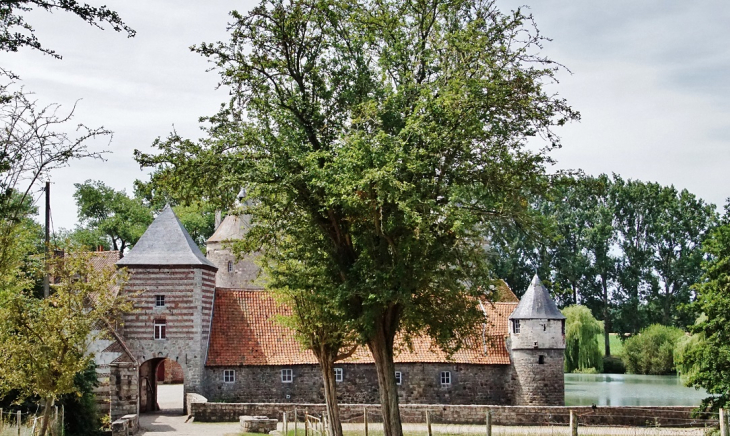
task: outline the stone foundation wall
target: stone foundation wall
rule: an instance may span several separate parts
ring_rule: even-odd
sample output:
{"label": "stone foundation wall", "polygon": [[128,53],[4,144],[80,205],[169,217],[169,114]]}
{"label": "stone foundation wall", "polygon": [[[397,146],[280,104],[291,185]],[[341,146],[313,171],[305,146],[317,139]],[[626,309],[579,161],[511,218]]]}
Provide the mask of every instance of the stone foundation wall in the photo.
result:
{"label": "stone foundation wall", "polygon": [[510,352],[514,370],[512,384],[514,391],[514,405],[523,406],[564,406],[564,349],[541,350],[537,349],[531,350],[517,349]]}
{"label": "stone foundation wall", "polygon": [[[510,389],[511,367],[507,365],[481,365],[438,363],[423,364],[395,364],[395,370],[402,373],[402,384],[398,387],[399,399],[402,403],[444,404],[512,404],[513,394]],[[211,401],[258,403],[262,402],[281,403],[324,403],[324,391],[321,373],[318,365],[291,365],[280,366],[206,367],[204,384],[206,388],[204,395]],[[343,380],[337,383],[338,398],[342,403],[369,404],[379,402],[376,371],[373,364],[341,364],[334,367],[342,369]],[[282,382],[281,369],[292,369],[293,381],[289,383]],[[224,370],[235,370],[235,382],[229,383],[223,381]],[[440,375],[442,371],[450,371],[451,385],[441,385]]]}
{"label": "stone foundation wall", "polygon": [[[432,423],[465,424],[484,425],[487,411],[491,412],[493,425],[568,425],[571,410],[576,412],[582,425],[596,425],[637,426],[657,425],[662,427],[686,426],[694,408],[690,407],[596,407],[567,407],[489,406],[454,405],[400,404],[402,423],[425,423],[425,412],[429,411]],[[325,412],[325,404],[247,403],[199,403],[191,403],[191,414],[197,422],[238,422],[239,416],[248,415],[265,416],[282,420],[282,413],[286,411],[288,420],[292,421],[295,407],[300,415],[306,410],[311,414],[320,414]],[[351,422],[362,422],[363,410],[367,407],[369,422],[379,422],[380,406],[373,404],[339,404],[341,420]],[[696,426],[704,426],[707,422],[697,418],[694,422]]]}
{"label": "stone foundation wall", "polygon": [[137,407],[139,392],[139,378],[138,367],[133,363],[115,363],[110,365],[110,377],[109,381],[110,395],[110,413],[112,422],[126,415],[137,413]]}

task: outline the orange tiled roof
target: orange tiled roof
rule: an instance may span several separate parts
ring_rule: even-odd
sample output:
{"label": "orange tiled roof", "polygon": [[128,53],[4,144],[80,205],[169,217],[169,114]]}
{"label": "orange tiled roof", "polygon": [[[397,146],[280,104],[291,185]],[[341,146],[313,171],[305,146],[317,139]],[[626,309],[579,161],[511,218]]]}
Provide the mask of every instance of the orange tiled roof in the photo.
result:
{"label": "orange tiled roof", "polygon": [[98,270],[102,270],[108,268],[115,268],[116,262],[120,260],[120,252],[116,250],[112,251],[104,251],[90,252],[90,258],[89,262],[94,268]]}
{"label": "orange tiled roof", "polygon": [[[216,288],[211,336],[206,366],[271,365],[316,364],[317,360],[310,351],[304,351],[294,338],[291,330],[276,321],[276,316],[291,314],[290,309],[277,303],[269,293],[265,291]],[[485,364],[509,364],[510,362],[504,339],[508,332],[507,319],[517,303],[495,303],[483,302],[482,306],[487,316],[483,338],[474,346],[465,347],[453,355],[449,361],[456,363]],[[394,358],[396,363],[426,363],[447,361],[445,353],[431,346],[431,340],[425,337],[413,339],[412,350],[402,345]],[[373,363],[372,359],[367,349],[361,347],[344,363]],[[396,343],[404,344],[396,339]]]}

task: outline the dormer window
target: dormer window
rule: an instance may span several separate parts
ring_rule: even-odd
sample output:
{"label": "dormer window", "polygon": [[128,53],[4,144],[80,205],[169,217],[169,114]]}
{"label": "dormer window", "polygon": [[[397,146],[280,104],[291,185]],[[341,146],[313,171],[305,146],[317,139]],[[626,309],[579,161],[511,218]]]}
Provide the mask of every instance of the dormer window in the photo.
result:
{"label": "dormer window", "polygon": [[514,320],[512,321],[513,329],[513,333],[515,334],[519,334],[520,332],[520,320]]}

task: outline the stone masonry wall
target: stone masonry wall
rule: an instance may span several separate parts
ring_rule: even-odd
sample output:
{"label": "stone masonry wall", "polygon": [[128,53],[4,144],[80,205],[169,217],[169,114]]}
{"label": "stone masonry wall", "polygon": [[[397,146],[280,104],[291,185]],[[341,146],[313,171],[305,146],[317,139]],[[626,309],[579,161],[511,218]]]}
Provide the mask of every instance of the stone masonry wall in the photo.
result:
{"label": "stone masonry wall", "polygon": [[513,375],[511,384],[514,390],[514,404],[520,406],[564,406],[564,350],[560,349],[554,350],[536,350],[512,350],[511,357],[513,364]]}
{"label": "stone masonry wall", "polygon": [[[463,424],[484,425],[487,411],[491,412],[493,425],[542,425],[546,423],[568,425],[571,410],[577,413],[580,425],[644,426],[651,425],[665,427],[686,425],[691,418],[693,407],[599,407],[595,409],[589,406],[571,407],[538,407],[423,404],[400,404],[402,423],[425,423],[425,412],[429,411],[432,423]],[[292,421],[295,407],[300,415],[306,410],[311,414],[322,414],[325,410],[325,404],[251,403],[216,403],[192,402],[190,406],[191,414],[197,422],[235,422],[243,415],[267,416],[281,421],[283,412],[287,413],[288,420]],[[339,404],[342,421],[353,422],[362,422],[363,410],[368,409],[368,418],[370,422],[377,422],[381,406],[374,404]],[[694,419],[695,425],[702,426],[707,422],[701,419]]]}
{"label": "stone masonry wall", "polygon": [[[402,373],[402,383],[398,388],[399,398],[402,403],[482,404],[512,404],[513,394],[510,388],[511,369],[509,365],[478,365],[443,363],[396,364],[394,368]],[[289,366],[244,366],[227,368],[219,367],[206,367],[205,396],[211,401],[242,402],[315,403],[325,401],[321,373],[317,365],[293,365]],[[335,367],[343,369],[343,380],[337,383],[338,397],[341,402],[363,404],[379,402],[376,371],[373,364],[342,364]],[[292,369],[294,378],[291,383],[281,382],[281,369]],[[452,385],[442,386],[440,382],[440,371],[450,371]],[[235,370],[235,382],[227,383],[223,381],[224,370]]]}
{"label": "stone masonry wall", "polygon": [[[206,248],[206,256],[212,263],[218,267],[216,278],[217,286],[223,288],[252,289],[261,289],[262,284],[257,282],[260,271],[259,266],[255,264],[256,255],[248,255],[239,260],[232,253],[230,248],[219,242],[209,242]],[[230,261],[232,265],[232,271],[228,271],[228,264]]]}
{"label": "stone masonry wall", "polygon": [[139,378],[138,367],[133,363],[111,363],[110,368],[109,386],[111,399],[110,410],[111,420],[113,421],[125,415],[137,413],[137,408],[139,392]]}

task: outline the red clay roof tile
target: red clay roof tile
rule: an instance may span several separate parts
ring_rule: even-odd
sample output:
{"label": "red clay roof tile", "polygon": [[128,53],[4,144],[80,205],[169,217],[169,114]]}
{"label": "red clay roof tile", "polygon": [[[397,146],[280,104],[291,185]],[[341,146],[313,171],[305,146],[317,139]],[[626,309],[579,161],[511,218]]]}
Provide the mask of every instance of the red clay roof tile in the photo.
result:
{"label": "red clay roof tile", "polygon": [[[267,291],[227,289],[218,288],[216,291],[211,335],[206,366],[271,365],[315,364],[317,360],[310,351],[304,351],[294,338],[291,330],[276,321],[276,316],[291,314],[290,309],[277,303]],[[510,360],[504,340],[508,332],[507,319],[518,303],[497,303],[483,302],[483,307],[488,320],[480,337],[480,343],[465,347],[454,354],[448,361],[456,363],[485,364],[509,364]],[[446,354],[431,345],[431,340],[425,336],[413,339],[412,350],[396,339],[398,351],[395,358],[395,363],[422,363],[447,361]],[[360,347],[350,358],[346,359],[345,363],[373,363],[372,358],[366,348]]]}

